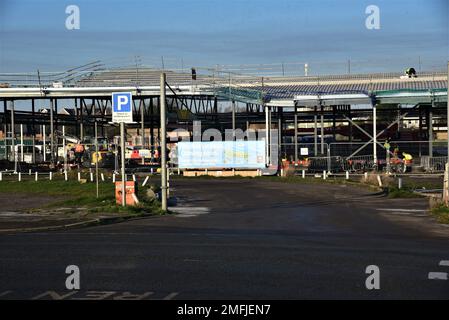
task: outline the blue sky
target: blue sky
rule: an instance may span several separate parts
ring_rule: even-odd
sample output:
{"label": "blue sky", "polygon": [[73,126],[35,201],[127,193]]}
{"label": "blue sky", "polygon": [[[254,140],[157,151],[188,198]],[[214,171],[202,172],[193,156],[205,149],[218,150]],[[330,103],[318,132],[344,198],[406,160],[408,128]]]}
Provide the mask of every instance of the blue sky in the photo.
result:
{"label": "blue sky", "polygon": [[[448,1],[444,0],[330,0],[324,1],[276,0],[192,0],[188,1],[174,0],[155,1],[133,0],[124,1],[62,0],[0,0],[0,72],[26,72],[38,69],[46,71],[63,70],[98,59],[110,65],[132,64],[135,56],[139,56],[143,64],[161,66],[161,55],[168,67],[212,66],[219,64],[256,64],[290,62],[309,62],[311,73],[340,73],[346,71],[346,60],[351,59],[352,72],[387,71],[400,71],[409,66],[417,66],[420,57],[423,69],[431,70],[444,69],[449,55],[448,23],[449,17]],[[65,25],[66,16],[65,7],[73,3],[80,8],[81,30],[66,30]],[[380,30],[369,30],[365,28],[365,8],[372,3],[380,8]]]}

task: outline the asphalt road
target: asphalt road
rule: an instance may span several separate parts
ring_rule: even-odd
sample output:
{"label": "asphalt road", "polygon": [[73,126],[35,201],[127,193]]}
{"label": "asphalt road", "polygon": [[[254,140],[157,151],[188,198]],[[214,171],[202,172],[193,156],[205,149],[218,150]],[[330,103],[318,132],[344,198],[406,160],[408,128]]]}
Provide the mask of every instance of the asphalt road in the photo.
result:
{"label": "asphalt road", "polygon": [[[173,193],[178,200],[177,215],[134,220],[118,224],[55,232],[0,235],[0,299],[102,298],[187,299],[381,299],[449,299],[449,280],[429,279],[429,272],[439,272],[438,278],[449,272],[449,266],[439,265],[441,261],[449,261],[449,228],[437,225],[426,214],[426,201],[421,199],[388,199],[374,192],[358,187],[331,185],[294,184],[261,180],[239,179],[222,180],[206,179],[182,179],[172,181]],[[65,287],[67,265],[77,265],[80,270],[80,291],[68,291]],[[368,265],[377,265],[380,271],[380,289],[368,290],[364,283],[369,275],[364,272]]]}

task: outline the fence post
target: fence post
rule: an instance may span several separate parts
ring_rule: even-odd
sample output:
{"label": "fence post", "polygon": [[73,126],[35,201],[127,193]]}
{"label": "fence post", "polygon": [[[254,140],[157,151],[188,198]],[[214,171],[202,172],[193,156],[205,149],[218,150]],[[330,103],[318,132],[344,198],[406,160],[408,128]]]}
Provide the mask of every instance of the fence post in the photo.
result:
{"label": "fence post", "polygon": [[346,180],[349,180],[349,171],[346,171]]}
{"label": "fence post", "polygon": [[78,182],[80,182],[81,178],[81,174],[79,171],[77,174]]}
{"label": "fence post", "polygon": [[446,206],[448,205],[449,193],[449,162],[445,164],[444,180],[443,193],[443,200]]}
{"label": "fence post", "polygon": [[21,177],[21,172],[19,172],[18,175],[18,181],[20,182],[22,180]]}
{"label": "fence post", "polygon": [[327,171],[330,172],[331,170],[331,159],[330,146],[331,145],[327,144]]}
{"label": "fence post", "polygon": [[35,181],[38,181],[38,173],[36,170],[35,175]]}
{"label": "fence post", "polygon": [[305,179],[305,170],[302,170],[302,178]]}
{"label": "fence post", "polygon": [[53,177],[53,174],[51,170],[49,173],[49,180],[51,181]]}
{"label": "fence post", "polygon": [[365,183],[368,179],[368,174],[366,171],[364,174],[364,177]]}
{"label": "fence post", "polygon": [[326,180],[326,170],[323,170],[323,180]]}
{"label": "fence post", "polygon": [[402,189],[402,179],[400,176],[398,179],[398,189]]}
{"label": "fence post", "polygon": [[64,171],[64,177],[65,181],[68,181],[68,175],[67,171]]}
{"label": "fence post", "polygon": [[0,172],[0,181],[3,181],[3,174],[4,173]]}
{"label": "fence post", "polygon": [[381,186],[382,188],[382,181],[380,175],[377,175],[377,180],[380,188]]}

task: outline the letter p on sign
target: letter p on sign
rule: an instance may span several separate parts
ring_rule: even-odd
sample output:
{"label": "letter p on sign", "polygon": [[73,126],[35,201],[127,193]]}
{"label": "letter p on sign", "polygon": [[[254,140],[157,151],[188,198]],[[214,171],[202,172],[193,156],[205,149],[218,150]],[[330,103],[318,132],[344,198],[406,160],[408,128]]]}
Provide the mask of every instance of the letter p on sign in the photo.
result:
{"label": "letter p on sign", "polygon": [[112,93],[112,114],[113,122],[117,123],[122,122],[128,123],[132,122],[132,92],[119,92],[117,93]]}
{"label": "letter p on sign", "polygon": [[131,94],[129,93],[114,93],[113,96],[113,106],[114,112],[130,112],[131,110]]}

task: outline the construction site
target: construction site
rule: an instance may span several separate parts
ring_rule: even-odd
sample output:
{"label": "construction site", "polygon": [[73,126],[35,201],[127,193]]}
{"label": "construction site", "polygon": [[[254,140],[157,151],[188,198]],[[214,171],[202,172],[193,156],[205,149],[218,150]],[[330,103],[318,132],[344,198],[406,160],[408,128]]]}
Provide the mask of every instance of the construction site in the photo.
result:
{"label": "construction site", "polygon": [[[132,91],[134,123],[126,126],[126,159],[128,167],[136,171],[155,170],[160,166],[160,93],[159,75],[163,71],[167,74],[167,133],[170,167],[177,168],[176,142],[192,138],[195,123],[200,125],[200,134],[211,128],[217,129],[225,140],[225,130],[241,130],[246,134],[250,131],[257,131],[270,147],[266,147],[266,167],[272,169],[258,174],[280,174],[282,168],[298,173],[301,169],[309,173],[325,171],[329,173],[379,171],[435,173],[444,171],[447,155],[447,72],[412,72],[311,76],[257,76],[210,68],[192,68],[188,70],[160,70],[146,67],[126,67],[106,68],[99,60],[64,72],[50,73],[0,74],[0,95],[1,113],[0,148],[1,170],[14,173],[33,171],[69,170],[94,167],[97,160],[102,167],[117,171],[118,161],[119,131],[117,125],[112,123],[111,96],[113,92]],[[95,142],[99,144],[98,157],[94,149]]]}

